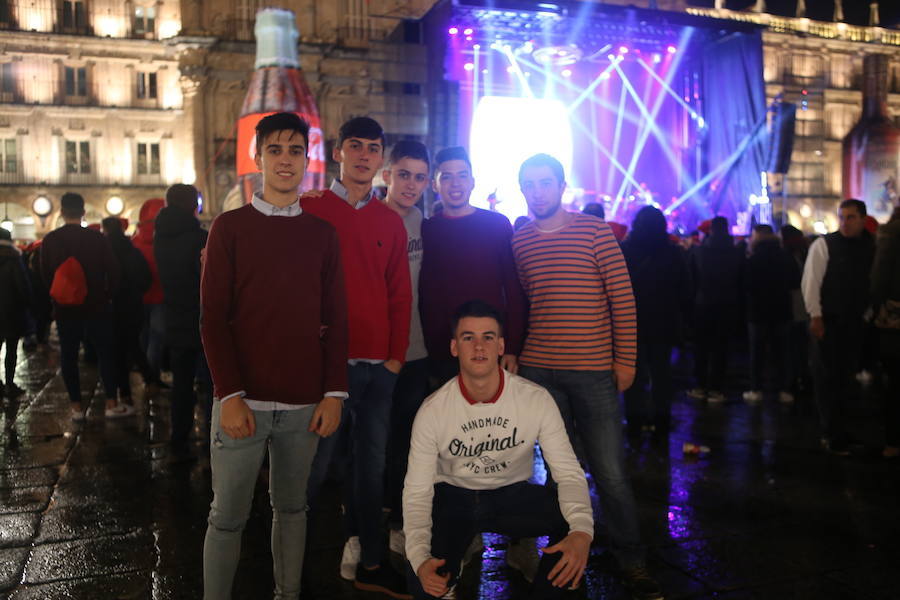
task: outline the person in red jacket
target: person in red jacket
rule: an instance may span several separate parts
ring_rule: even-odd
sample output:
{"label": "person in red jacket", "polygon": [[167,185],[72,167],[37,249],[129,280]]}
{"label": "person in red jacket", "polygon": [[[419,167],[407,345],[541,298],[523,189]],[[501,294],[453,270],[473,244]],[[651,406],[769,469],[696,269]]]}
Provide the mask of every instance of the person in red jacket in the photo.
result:
{"label": "person in red jacket", "polygon": [[165,204],[165,200],[161,198],[153,198],[144,202],[140,210],[137,230],[132,239],[133,245],[140,250],[150,269],[151,277],[151,286],[143,295],[144,313],[144,323],[141,338],[141,346],[147,358],[138,357],[138,364],[150,395],[157,393],[160,386],[160,372],[164,348],[163,290],[160,282],[157,265],[154,254],[153,243],[156,217]]}
{"label": "person in red jacket", "polygon": [[[385,472],[393,389],[406,357],[409,335],[412,297],[407,249],[407,232],[400,217],[376,198],[371,182],[383,165],[384,134],[380,125],[369,117],[356,117],[342,125],[332,158],[340,164],[340,175],[323,194],[302,197],[302,209],[331,223],[338,232],[348,298],[349,346],[349,391],[342,428],[348,447],[348,479],[344,485],[346,524],[349,536],[342,561],[342,577],[354,579],[357,589],[386,592],[395,597],[405,589],[404,579],[387,565],[381,527]],[[310,481],[310,499],[314,502],[336,451],[336,441],[323,440],[319,445]]]}
{"label": "person in red jacket", "polygon": [[204,599],[225,600],[231,597],[232,583],[240,557],[241,534],[249,514],[260,468],[268,450],[275,590],[274,599],[295,600],[299,597],[306,531],[306,485],[317,443],[337,430],[347,386],[347,310],[338,239],[332,226],[301,209],[297,191],[305,173],[309,125],[294,113],[276,113],[257,123],[256,163],[263,176],[262,196],[255,195],[250,204],[217,216],[210,230],[201,278],[201,335],[214,385],[210,456],[213,495],[204,547]]}

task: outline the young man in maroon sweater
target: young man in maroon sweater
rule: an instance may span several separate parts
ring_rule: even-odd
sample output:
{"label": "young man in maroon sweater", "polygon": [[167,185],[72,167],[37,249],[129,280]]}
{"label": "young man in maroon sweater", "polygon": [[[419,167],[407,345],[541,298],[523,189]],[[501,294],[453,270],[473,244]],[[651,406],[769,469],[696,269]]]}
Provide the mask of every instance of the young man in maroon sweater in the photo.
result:
{"label": "young man in maroon sweater", "polygon": [[389,438],[392,396],[397,377],[406,357],[410,329],[411,289],[407,250],[407,232],[400,217],[376,198],[371,182],[383,165],[384,134],[380,125],[369,117],[356,117],[342,125],[332,158],[340,164],[340,175],[323,194],[303,197],[303,209],[331,223],[338,232],[348,299],[349,345],[349,397],[346,403],[339,448],[337,440],[325,440],[319,445],[310,480],[310,498],[314,502],[333,458],[345,458],[344,501],[348,539],[342,560],[341,574],[359,589],[382,592],[394,597],[405,597],[405,580],[384,561],[386,550],[381,529],[387,447]]}
{"label": "young man in maroon sweater", "polygon": [[469,202],[475,183],[467,151],[461,147],[450,147],[439,151],[434,159],[435,169],[433,187],[443,204],[443,211],[427,220],[422,224],[423,254],[420,279],[420,302],[422,323],[430,365],[432,384],[436,389],[458,373],[458,362],[450,354],[446,340],[451,338],[450,324],[453,311],[465,302],[477,299],[499,308],[506,324],[506,352],[501,360],[502,367],[515,374],[517,368],[517,356],[521,350],[525,331],[526,307],[511,248],[512,228],[507,218],[501,214],[473,207]]}
{"label": "young man in maroon sweater", "polygon": [[273,511],[272,542],[276,599],[299,598],[306,529],[306,485],[319,438],[326,439],[338,428],[346,390],[347,330],[345,293],[337,235],[329,224],[301,210],[297,191],[305,173],[309,125],[293,113],[278,113],[262,119],[257,126],[257,165],[263,174],[263,196],[254,196],[250,205],[222,214],[214,221],[208,239],[201,281],[201,333],[215,389],[211,434],[211,463],[214,494],[204,548],[204,599],[230,599],[233,579],[240,556],[241,534],[249,514],[258,473],[267,448],[269,452],[270,497]]}

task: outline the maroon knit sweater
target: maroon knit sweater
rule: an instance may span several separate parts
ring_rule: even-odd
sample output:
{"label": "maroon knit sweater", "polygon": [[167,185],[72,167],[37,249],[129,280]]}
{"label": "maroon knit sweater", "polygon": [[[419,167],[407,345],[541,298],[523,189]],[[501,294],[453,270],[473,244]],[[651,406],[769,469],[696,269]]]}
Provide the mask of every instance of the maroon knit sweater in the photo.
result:
{"label": "maroon knit sweater", "polygon": [[221,398],[243,389],[252,400],[311,405],[321,400],[326,391],[347,391],[347,308],[337,235],[329,224],[307,213],[295,217],[267,216],[249,205],[216,217],[210,230],[201,282],[201,334],[217,397]]}
{"label": "maroon knit sweater", "polygon": [[465,302],[476,299],[487,302],[499,310],[504,318],[505,353],[518,355],[522,348],[526,321],[526,302],[517,273],[511,247],[512,229],[507,217],[477,208],[473,214],[457,218],[438,216],[426,220],[422,225],[423,261],[421,266],[419,303],[426,346],[430,358],[449,358],[450,321],[456,308]]}

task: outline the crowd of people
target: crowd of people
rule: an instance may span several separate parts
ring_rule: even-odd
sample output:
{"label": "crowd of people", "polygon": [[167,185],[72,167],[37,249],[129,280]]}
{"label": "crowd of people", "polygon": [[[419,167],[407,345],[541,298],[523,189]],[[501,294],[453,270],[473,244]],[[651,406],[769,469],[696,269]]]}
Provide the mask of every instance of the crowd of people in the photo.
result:
{"label": "crowd of people", "polygon": [[[246,206],[216,217],[207,235],[197,218],[198,192],[192,185],[176,185],[143,206],[136,236],[126,238],[120,218],[106,218],[99,232],[82,226],[84,199],[70,192],[60,200],[64,224],[22,255],[0,232],[0,337],[6,345],[6,396],[22,394],[13,381],[19,338],[30,336],[45,344],[51,319],[57,323],[61,370],[76,422],[85,418],[78,371],[79,348],[96,356],[109,419],[134,414],[130,375],[136,368],[149,395],[159,393],[164,362],[172,373],[172,447],[184,448],[193,430],[197,391],[215,400],[206,403],[213,495],[202,559],[205,599],[229,599],[259,471],[268,456],[275,598],[299,598],[307,527],[331,482],[339,483],[346,535],[339,573],[358,588],[396,598],[455,598],[458,578],[488,530],[512,537],[506,560],[533,583],[532,598],[550,599],[580,586],[595,528],[583,463],[591,473],[620,576],[634,598],[655,599],[665,595],[646,567],[635,498],[625,468],[625,435],[666,435],[671,427],[673,349],[692,339],[696,382],[686,395],[715,405],[727,399],[728,358],[736,340],[746,339],[751,372],[742,400],[757,405],[769,394],[787,406],[812,382],[825,451],[847,455],[846,409],[861,373],[880,373],[885,382],[886,459],[900,456],[900,212],[874,236],[866,227],[866,204],[853,199],[840,203],[840,230],[811,242],[792,226],[756,225],[749,240],[734,240],[723,216],[704,224],[702,241],[687,244],[670,236],[664,214],[652,205],[639,210],[629,230],[607,224],[599,204],[574,213],[562,207],[567,178],[559,161],[542,153],[523,162],[518,181],[532,217],[511,225],[503,215],[470,205],[475,176],[465,148],[451,146],[431,155],[420,142],[400,141],[386,154],[384,131],[371,117],[356,117],[343,124],[332,156],[340,171],[328,190],[299,193],[307,162],[309,125],[293,113],[274,113],[256,127],[256,160],[263,186]],[[426,219],[418,206],[428,185],[440,198],[441,212]],[[530,483],[537,444],[548,469],[547,485]],[[389,553],[405,558],[406,572],[394,570]],[[387,185],[383,198],[372,184],[379,174]],[[547,535],[550,543],[539,549],[535,538]]]}

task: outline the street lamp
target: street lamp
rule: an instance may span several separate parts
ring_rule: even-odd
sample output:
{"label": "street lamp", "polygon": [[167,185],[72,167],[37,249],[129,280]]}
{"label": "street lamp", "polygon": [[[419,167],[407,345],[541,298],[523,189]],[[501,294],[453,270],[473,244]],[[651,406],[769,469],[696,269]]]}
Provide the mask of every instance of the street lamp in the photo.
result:
{"label": "street lamp", "polygon": [[112,216],[119,216],[123,212],[124,208],[124,201],[118,196],[111,196],[106,203],[106,209],[108,213]]}
{"label": "street lamp", "polygon": [[32,209],[35,214],[42,219],[43,219],[50,215],[53,209],[53,204],[49,198],[44,195],[41,195],[34,199],[32,205]]}

